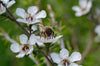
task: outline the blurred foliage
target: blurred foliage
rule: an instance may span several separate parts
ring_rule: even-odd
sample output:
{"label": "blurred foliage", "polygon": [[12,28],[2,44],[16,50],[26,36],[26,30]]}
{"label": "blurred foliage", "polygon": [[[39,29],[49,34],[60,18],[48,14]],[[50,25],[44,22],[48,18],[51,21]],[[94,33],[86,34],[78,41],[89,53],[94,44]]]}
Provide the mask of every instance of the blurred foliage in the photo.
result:
{"label": "blurred foliage", "polygon": [[[100,8],[100,0],[93,0],[93,6],[89,14],[85,15],[81,17],[77,17],[76,18],[75,13],[72,9],[72,6],[77,5],[78,5],[78,0],[73,0],[75,1],[71,0],[16,0],[16,4],[15,4],[11,7],[10,8],[10,9],[12,12],[16,17],[16,18],[18,17],[15,12],[16,10],[16,8],[24,8],[27,12],[28,7],[36,5],[39,6],[40,10],[44,9],[45,10],[46,10],[48,15],[47,16],[43,21],[44,25],[51,25],[51,22],[49,21],[50,17],[48,13],[47,6],[47,4],[50,4],[55,14],[55,19],[57,20],[58,24],[61,22],[62,22],[62,30],[61,35],[62,33],[64,41],[66,48],[68,48],[69,50],[68,44],[69,42],[70,48],[71,53],[74,50],[72,46],[72,34],[75,34],[77,37],[77,43],[79,47],[79,51],[82,53],[84,49],[85,49],[90,38],[91,37],[90,32],[90,27],[92,26],[94,31],[95,26],[96,26],[94,22],[93,21],[88,19],[88,15],[92,13],[92,14],[96,14],[95,13],[96,8]],[[3,37],[1,35],[0,38],[0,66],[35,66],[35,63],[32,62],[30,58],[26,57],[19,59],[15,57],[16,53],[15,55],[12,51],[11,53],[10,47],[11,43],[9,41],[5,41]],[[2,14],[1,16],[0,14],[0,28],[3,28],[9,35],[10,36],[15,40],[19,38],[17,38],[20,34],[24,33],[15,23],[8,19],[4,17],[5,15],[6,14]],[[100,49],[95,49],[97,50],[91,50],[90,52],[82,63],[83,66],[100,66]],[[52,52],[58,52],[59,54],[60,48],[59,46],[56,42],[55,45],[50,48]],[[38,60],[39,58],[41,63],[40,66],[46,66],[43,62],[44,57],[40,57],[44,55],[41,54],[37,55],[37,53],[33,52],[38,56],[35,56]],[[93,43],[92,49],[96,47],[100,46],[100,44],[95,42],[94,41],[94,45]],[[56,31],[58,30],[56,30],[55,33],[57,33]],[[26,25],[24,24],[23,24],[21,25]],[[42,48],[40,49],[45,49],[43,48]]]}

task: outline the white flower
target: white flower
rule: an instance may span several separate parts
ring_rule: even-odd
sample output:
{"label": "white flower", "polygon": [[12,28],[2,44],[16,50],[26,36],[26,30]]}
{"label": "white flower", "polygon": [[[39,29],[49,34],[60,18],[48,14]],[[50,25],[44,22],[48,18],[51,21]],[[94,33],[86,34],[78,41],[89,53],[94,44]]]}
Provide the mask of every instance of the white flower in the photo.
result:
{"label": "white flower", "polygon": [[95,31],[98,35],[99,37],[100,35],[100,25],[98,25],[97,27],[96,25]]}
{"label": "white flower", "polygon": [[24,9],[20,8],[17,8],[16,10],[16,14],[21,17],[23,17],[16,20],[23,23],[27,23],[29,25],[30,24],[34,24],[40,22],[41,22],[41,18],[45,18],[46,17],[46,13],[45,10],[43,10],[38,13],[37,14],[38,8],[39,7],[34,6],[30,6],[32,7],[29,7],[27,11],[29,13],[26,13]]}
{"label": "white flower", "polygon": [[31,29],[34,31],[38,30],[37,29],[37,26],[36,25],[32,25]]}
{"label": "white flower", "polygon": [[62,35],[48,39],[43,37],[37,36],[36,37],[37,42],[41,43],[42,44],[48,43],[52,43],[52,44],[56,42],[58,39],[62,37]]}
{"label": "white flower", "polygon": [[[1,0],[7,7],[8,8],[14,4],[15,2],[15,0],[10,1],[8,0]],[[4,13],[5,11],[6,13],[6,8],[1,4],[0,5],[0,14]]]}
{"label": "white flower", "polygon": [[92,6],[92,0],[79,0],[79,6],[73,6],[72,8],[75,12],[76,10],[75,16],[81,16],[87,14],[90,10]]}
{"label": "white flower", "polygon": [[81,60],[81,54],[78,52],[74,52],[70,55],[72,56],[69,56],[69,51],[66,49],[62,49],[60,52],[60,54],[55,53],[51,53],[52,60],[56,63],[59,65],[57,66],[65,66],[63,65],[70,66],[77,66],[79,65],[73,62]]}
{"label": "white flower", "polygon": [[31,38],[31,35],[28,41],[28,37],[26,35],[22,34],[23,35],[20,35],[19,39],[20,37],[20,41],[21,45],[20,45],[17,43],[13,43],[10,48],[11,48],[11,49],[14,53],[18,53],[19,51],[19,53],[16,57],[20,58],[24,57],[24,56],[32,53],[33,49],[33,44],[32,46],[33,42],[32,44],[33,41],[31,41],[35,39]]}

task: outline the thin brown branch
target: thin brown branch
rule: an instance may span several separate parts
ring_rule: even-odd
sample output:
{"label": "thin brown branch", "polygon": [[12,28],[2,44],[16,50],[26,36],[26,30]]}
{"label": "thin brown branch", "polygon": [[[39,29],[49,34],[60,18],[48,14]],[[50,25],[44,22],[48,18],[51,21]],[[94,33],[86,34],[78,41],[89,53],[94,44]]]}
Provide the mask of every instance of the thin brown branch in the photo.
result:
{"label": "thin brown branch", "polygon": [[[54,65],[50,59],[48,57],[44,51],[41,50],[37,50],[42,53],[45,57],[52,65],[53,66],[54,66]],[[36,43],[37,48],[39,49],[40,48],[38,44]]]}
{"label": "thin brown branch", "polygon": [[79,51],[78,44],[77,46],[77,41],[76,34],[74,32],[72,35],[72,43],[74,50]]}
{"label": "thin brown branch", "polygon": [[49,57],[51,61],[53,64],[54,65],[53,61],[51,57],[49,47],[46,47],[48,52]]}
{"label": "thin brown branch", "polygon": [[90,25],[91,35],[91,37],[87,45],[85,50],[84,50],[82,54],[82,58],[81,61],[78,62],[78,64],[81,64],[84,59],[85,59],[87,55],[90,51],[94,41],[95,35],[95,33],[94,33],[92,25]]}
{"label": "thin brown branch", "polygon": [[[10,20],[14,21],[27,35],[30,36],[30,35],[25,28],[22,27],[22,25],[20,23],[16,21],[16,19],[13,14],[11,13],[11,11],[8,9],[5,4],[4,5],[2,1],[0,1],[0,3],[2,3],[3,6],[5,7],[10,16],[7,16]],[[11,17],[10,17],[11,16]]]}

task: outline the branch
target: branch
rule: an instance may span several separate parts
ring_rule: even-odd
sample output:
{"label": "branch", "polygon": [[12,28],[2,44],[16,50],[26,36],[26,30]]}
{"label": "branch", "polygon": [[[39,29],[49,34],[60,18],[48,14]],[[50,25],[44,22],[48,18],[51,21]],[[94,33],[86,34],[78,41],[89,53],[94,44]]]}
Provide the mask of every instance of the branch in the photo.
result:
{"label": "branch", "polygon": [[79,51],[79,49],[77,43],[76,34],[74,32],[72,35],[72,44],[74,48],[74,50]]}
{"label": "branch", "polygon": [[49,57],[51,61],[53,64],[54,65],[53,61],[51,57],[49,47],[46,47],[48,52]]}
{"label": "branch", "polygon": [[89,42],[88,43],[86,48],[83,52],[82,54],[82,58],[81,61],[78,62],[78,64],[81,64],[82,62],[90,51],[95,37],[95,32],[94,34],[93,28],[94,27],[90,26],[91,33],[91,37]]}
{"label": "branch", "polygon": [[[52,65],[53,66],[54,66],[54,65],[51,60],[50,60],[46,54],[43,50],[37,50],[42,53],[45,57]],[[36,43],[37,48],[39,49],[40,48],[38,44]]]}
{"label": "branch", "polygon": [[29,57],[34,63],[35,61],[35,64],[39,65],[39,63],[32,55],[31,53],[29,56]]}
{"label": "branch", "polygon": [[[4,5],[2,1],[0,1],[0,3],[2,3],[3,6],[6,8],[7,12],[10,14],[10,16],[7,16],[10,20],[14,21],[27,35],[30,36],[30,34],[27,32],[27,30],[21,26],[21,24],[20,23],[16,21],[16,19],[12,13],[11,12],[6,6],[5,4]],[[11,16],[11,17],[10,17]]]}

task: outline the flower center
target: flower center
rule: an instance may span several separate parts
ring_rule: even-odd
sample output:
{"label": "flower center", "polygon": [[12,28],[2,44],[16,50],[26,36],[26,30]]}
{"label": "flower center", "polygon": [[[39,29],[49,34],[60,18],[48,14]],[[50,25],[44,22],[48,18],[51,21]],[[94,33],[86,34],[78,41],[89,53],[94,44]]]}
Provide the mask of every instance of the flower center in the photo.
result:
{"label": "flower center", "polygon": [[41,33],[41,37],[43,37],[49,39],[54,38],[54,32],[50,27],[46,27]]}
{"label": "flower center", "polygon": [[30,13],[28,17],[26,17],[26,21],[31,22],[33,21],[33,15],[32,17]]}
{"label": "flower center", "polygon": [[83,11],[84,11],[87,9],[85,8],[80,9]]}
{"label": "flower center", "polygon": [[69,66],[70,62],[67,60],[69,59],[64,59],[63,61],[65,65],[67,63]]}
{"label": "flower center", "polygon": [[29,45],[25,44],[22,49],[24,51],[30,50],[29,49]]}

